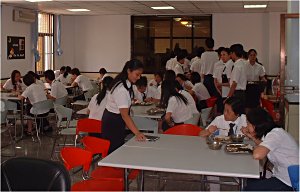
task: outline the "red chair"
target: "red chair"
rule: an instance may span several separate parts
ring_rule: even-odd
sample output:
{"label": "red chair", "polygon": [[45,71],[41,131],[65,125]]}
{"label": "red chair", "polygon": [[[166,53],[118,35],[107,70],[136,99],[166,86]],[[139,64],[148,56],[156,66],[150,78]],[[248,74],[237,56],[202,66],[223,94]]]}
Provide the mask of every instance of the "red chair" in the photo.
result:
{"label": "red chair", "polygon": [[[88,136],[87,136],[82,139],[82,142],[86,150],[90,151],[93,155],[97,154],[101,154],[102,158],[104,158],[107,156],[110,143],[109,141],[104,139]],[[124,169],[120,168],[106,167],[98,167],[91,173],[91,177],[95,179],[102,178],[118,178],[123,180],[124,176]],[[132,170],[128,176],[129,180],[133,180],[136,179],[139,173],[139,170]]]}
{"label": "red chair", "polygon": [[206,103],[208,108],[213,107],[214,107],[217,100],[217,97],[212,97],[208,99],[207,98]]}
{"label": "red chair", "polygon": [[279,119],[279,113],[275,111],[274,107],[274,103],[272,101],[261,98],[262,108],[266,109],[270,115],[271,115],[274,120],[274,121],[278,121]]}
{"label": "red chair", "polygon": [[100,120],[85,118],[87,119],[82,119],[78,120],[76,130],[75,142],[75,146],[76,146],[76,142],[78,138],[80,132],[91,133],[101,133],[102,131],[102,122]]}
{"label": "red chair", "polygon": [[165,134],[178,135],[195,136],[199,136],[199,134],[203,129],[195,125],[189,124],[182,124],[180,125],[175,126],[171,128],[170,128],[163,133]]}
{"label": "red chair", "polygon": [[[89,151],[82,149],[74,147],[66,147],[61,150],[60,154],[64,164],[67,170],[70,170],[76,167],[82,166],[83,168],[83,179],[87,179],[87,174],[90,168],[90,165],[92,161],[92,153]],[[78,182],[72,185],[72,191],[109,191],[111,190],[116,191],[120,191],[124,190],[124,184],[123,179],[115,178],[104,178],[104,177],[100,179],[91,179]]]}

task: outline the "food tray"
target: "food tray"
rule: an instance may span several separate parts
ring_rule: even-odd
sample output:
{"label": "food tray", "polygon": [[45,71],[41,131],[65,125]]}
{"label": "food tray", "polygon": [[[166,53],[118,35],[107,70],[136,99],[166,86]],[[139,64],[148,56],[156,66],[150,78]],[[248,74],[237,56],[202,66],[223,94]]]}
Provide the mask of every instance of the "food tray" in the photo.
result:
{"label": "food tray", "polygon": [[215,136],[214,139],[214,141],[217,141],[223,143],[231,143],[232,141],[230,137],[228,136]]}
{"label": "food tray", "polygon": [[153,104],[152,102],[141,102],[139,103],[135,103],[132,105],[137,106],[149,106]]}
{"label": "food tray", "polygon": [[16,94],[15,94],[12,93],[7,96],[11,97],[18,97],[18,95]]}
{"label": "food tray", "polygon": [[166,111],[164,109],[160,108],[152,108],[148,110],[147,109],[147,114],[152,115],[158,114],[162,114]]}
{"label": "food tray", "polygon": [[242,144],[230,143],[232,144],[227,144],[225,147],[225,151],[229,153],[238,154],[247,154],[252,153],[253,149],[253,148],[254,147],[249,144]]}

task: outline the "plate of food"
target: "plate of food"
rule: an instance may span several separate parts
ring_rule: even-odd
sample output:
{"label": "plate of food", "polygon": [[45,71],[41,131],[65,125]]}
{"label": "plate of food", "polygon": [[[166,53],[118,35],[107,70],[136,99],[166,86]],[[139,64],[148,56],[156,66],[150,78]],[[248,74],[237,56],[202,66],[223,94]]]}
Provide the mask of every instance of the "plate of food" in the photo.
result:
{"label": "plate of food", "polygon": [[214,139],[214,141],[225,143],[229,143],[232,142],[231,138],[228,136],[215,136]]}
{"label": "plate of food", "polygon": [[253,152],[253,146],[249,144],[244,144],[230,143],[232,144],[227,144],[225,147],[225,151],[229,153],[238,154],[244,154],[244,153],[248,154]]}
{"label": "plate of food", "polygon": [[157,108],[152,108],[148,110],[147,109],[147,114],[152,115],[158,114],[162,114],[166,111],[164,109],[156,107]]}
{"label": "plate of food", "polygon": [[138,106],[149,106],[153,104],[152,102],[142,102],[136,101],[131,105]]}

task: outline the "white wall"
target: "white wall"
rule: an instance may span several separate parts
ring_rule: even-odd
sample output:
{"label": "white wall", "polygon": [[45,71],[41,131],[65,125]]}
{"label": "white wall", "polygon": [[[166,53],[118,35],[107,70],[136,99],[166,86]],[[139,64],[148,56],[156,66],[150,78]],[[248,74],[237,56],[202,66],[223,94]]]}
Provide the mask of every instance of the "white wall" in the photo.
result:
{"label": "white wall", "polygon": [[[10,77],[11,72],[16,69],[20,71],[23,76],[26,72],[30,70],[34,70],[34,60],[32,52],[31,31],[31,23],[15,22],[13,20],[13,7],[7,6],[3,6],[2,4],[1,9],[1,78],[6,78]],[[20,59],[8,60],[7,57],[7,36],[18,36],[25,37],[25,59]]]}
{"label": "white wall", "polygon": [[120,72],[126,61],[130,59],[130,16],[124,15],[114,15],[112,16],[62,16],[62,48],[64,53],[59,60],[57,67],[64,65],[68,65],[77,67],[82,71],[91,72],[97,72],[101,67],[105,67],[108,71],[115,72]]}
{"label": "white wall", "polygon": [[280,13],[220,13],[216,14],[213,14],[213,37],[215,40],[215,48],[222,46],[229,47],[235,43],[241,43],[244,47],[245,51],[254,48],[258,53],[258,59],[264,66],[268,75],[275,75],[279,72],[280,66]]}

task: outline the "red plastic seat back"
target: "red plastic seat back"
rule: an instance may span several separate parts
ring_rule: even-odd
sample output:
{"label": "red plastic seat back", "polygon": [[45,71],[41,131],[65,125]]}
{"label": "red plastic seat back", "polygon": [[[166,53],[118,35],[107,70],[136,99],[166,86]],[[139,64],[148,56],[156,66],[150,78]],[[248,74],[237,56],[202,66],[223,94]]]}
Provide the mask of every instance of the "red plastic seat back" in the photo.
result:
{"label": "red plastic seat back", "polygon": [[82,142],[86,150],[90,151],[93,155],[96,154],[101,154],[103,158],[107,156],[110,145],[110,141],[103,139],[89,136],[85,136],[82,140]]}
{"label": "red plastic seat back", "polygon": [[212,97],[208,99],[207,98],[206,102],[208,109],[210,107],[214,107],[217,100],[217,97]]}
{"label": "red plastic seat back", "polygon": [[203,129],[195,125],[189,124],[182,124],[180,125],[175,126],[171,128],[170,128],[163,133],[165,134],[178,135],[195,136],[199,136],[199,134],[202,130]]}
{"label": "red plastic seat back", "polygon": [[62,149],[60,153],[62,159],[67,170],[71,170],[71,169],[76,167],[83,166],[83,168],[85,171],[89,171],[91,162],[92,162],[92,154],[91,152],[80,148],[72,147],[66,147]]}
{"label": "red plastic seat back", "polygon": [[79,133],[79,132],[94,133],[100,133],[102,132],[101,125],[102,127],[102,122],[100,120],[85,118],[87,119],[82,119],[78,120],[76,130],[76,135],[80,134]]}
{"label": "red plastic seat back", "polygon": [[123,178],[121,179],[115,178],[113,179],[92,179],[79,182],[78,182],[73,185],[71,190],[74,191],[124,191],[124,182]]}

